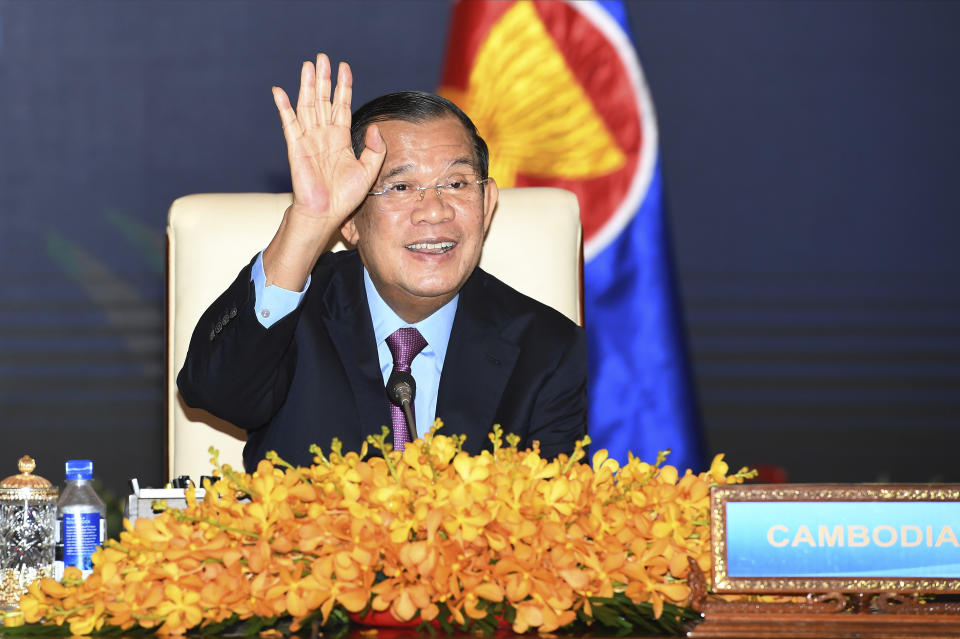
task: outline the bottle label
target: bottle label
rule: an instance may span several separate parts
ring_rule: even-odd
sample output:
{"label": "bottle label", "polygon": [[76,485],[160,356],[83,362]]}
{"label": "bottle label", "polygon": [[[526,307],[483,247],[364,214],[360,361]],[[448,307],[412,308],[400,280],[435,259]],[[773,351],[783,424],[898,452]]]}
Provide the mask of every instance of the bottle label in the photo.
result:
{"label": "bottle label", "polygon": [[65,566],[76,566],[86,573],[92,570],[91,556],[102,542],[102,527],[100,514],[95,512],[92,513],[64,513],[62,523],[63,561]]}

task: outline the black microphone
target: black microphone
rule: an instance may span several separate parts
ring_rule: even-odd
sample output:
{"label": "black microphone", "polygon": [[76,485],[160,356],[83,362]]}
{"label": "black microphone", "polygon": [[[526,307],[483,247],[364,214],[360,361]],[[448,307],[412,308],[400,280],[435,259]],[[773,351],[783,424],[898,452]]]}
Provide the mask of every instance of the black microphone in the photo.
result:
{"label": "black microphone", "polygon": [[386,386],[388,397],[393,403],[398,405],[403,409],[407,425],[408,435],[411,442],[416,440],[415,425],[411,410],[412,403],[416,392],[416,384],[414,378],[409,372],[401,371],[394,369],[391,373]]}

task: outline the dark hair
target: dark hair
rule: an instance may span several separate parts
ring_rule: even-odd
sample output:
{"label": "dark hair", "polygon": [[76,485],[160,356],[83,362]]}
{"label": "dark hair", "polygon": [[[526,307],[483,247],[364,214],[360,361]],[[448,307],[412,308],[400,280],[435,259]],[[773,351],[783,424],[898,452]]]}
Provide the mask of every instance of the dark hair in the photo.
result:
{"label": "dark hair", "polygon": [[399,120],[418,124],[431,120],[453,116],[460,120],[473,144],[476,166],[481,178],[488,178],[489,151],[486,143],[482,138],[473,122],[458,106],[446,98],[430,93],[418,91],[402,91],[378,97],[359,107],[352,116],[351,139],[354,153],[358,158],[363,149],[366,131],[371,123],[392,120]]}

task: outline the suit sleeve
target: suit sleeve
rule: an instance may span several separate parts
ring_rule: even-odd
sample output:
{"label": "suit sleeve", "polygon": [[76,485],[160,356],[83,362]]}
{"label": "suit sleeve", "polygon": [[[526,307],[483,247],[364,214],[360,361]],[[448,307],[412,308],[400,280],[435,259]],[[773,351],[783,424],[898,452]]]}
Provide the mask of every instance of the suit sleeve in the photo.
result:
{"label": "suit sleeve", "polygon": [[224,293],[220,295],[202,315],[192,335],[184,365],[177,378],[178,389],[187,405],[206,410],[218,417],[248,430],[256,429],[268,422],[282,405],[290,385],[297,357],[294,333],[302,305],[267,329],[258,320],[255,313],[255,294],[248,264]]}
{"label": "suit sleeve", "polygon": [[587,434],[587,355],[585,334],[582,328],[575,326],[572,335],[564,344],[554,371],[546,379],[535,399],[528,432],[528,443],[539,439],[541,455],[546,458],[553,458],[562,453],[569,454],[573,452],[576,441],[581,439]]}

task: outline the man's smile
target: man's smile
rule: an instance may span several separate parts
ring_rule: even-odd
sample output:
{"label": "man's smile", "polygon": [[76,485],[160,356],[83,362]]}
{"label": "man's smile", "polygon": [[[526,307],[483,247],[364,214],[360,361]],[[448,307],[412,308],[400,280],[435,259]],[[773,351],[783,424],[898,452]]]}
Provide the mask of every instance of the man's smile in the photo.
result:
{"label": "man's smile", "polygon": [[439,241],[435,242],[419,242],[411,244],[405,246],[406,249],[414,252],[434,254],[441,254],[453,249],[456,245],[456,242],[450,241]]}

